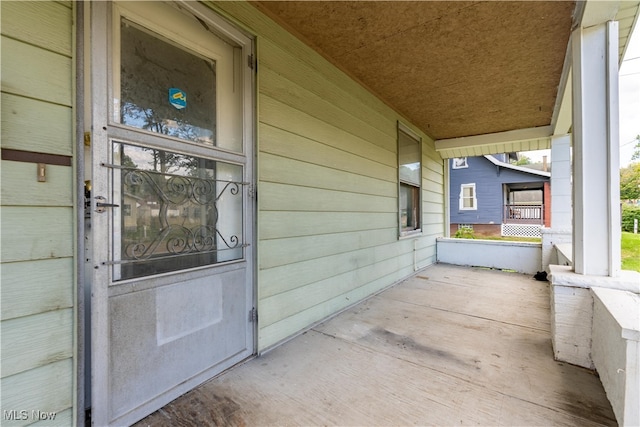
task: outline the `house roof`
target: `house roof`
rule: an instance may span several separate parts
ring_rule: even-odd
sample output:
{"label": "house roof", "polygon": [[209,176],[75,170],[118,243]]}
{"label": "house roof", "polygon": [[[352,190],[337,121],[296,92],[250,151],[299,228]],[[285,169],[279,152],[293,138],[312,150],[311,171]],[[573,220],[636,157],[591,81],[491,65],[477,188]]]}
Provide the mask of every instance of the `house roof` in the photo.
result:
{"label": "house roof", "polygon": [[[637,18],[639,0],[623,3],[588,1],[256,1],[252,3],[385,101],[436,141],[436,148],[443,157],[457,157],[548,148],[558,120],[570,110],[571,96],[566,96],[568,73],[567,48],[572,30],[594,15],[602,23],[620,13],[620,55],[625,50],[628,37]],[[489,135],[489,141],[475,138]]]}
{"label": "house roof", "polygon": [[527,173],[534,175],[550,178],[551,174],[550,172],[546,172],[525,167],[521,166],[514,165],[500,161],[494,157],[490,155],[484,155],[484,157],[492,163],[497,166],[516,171]]}

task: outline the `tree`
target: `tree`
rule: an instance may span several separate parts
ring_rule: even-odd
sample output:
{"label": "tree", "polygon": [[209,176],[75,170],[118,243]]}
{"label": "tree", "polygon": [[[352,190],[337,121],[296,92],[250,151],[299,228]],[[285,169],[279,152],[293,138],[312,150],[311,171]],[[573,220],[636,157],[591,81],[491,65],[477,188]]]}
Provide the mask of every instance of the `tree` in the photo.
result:
{"label": "tree", "polygon": [[640,199],[640,163],[634,163],[627,167],[620,169],[620,199],[622,200],[635,199]]}
{"label": "tree", "polygon": [[531,159],[527,156],[522,154],[518,156],[518,160],[516,161],[511,161],[512,164],[520,166],[521,165],[527,165],[531,164]]}
{"label": "tree", "polygon": [[635,136],[636,144],[634,148],[634,151],[631,158],[632,161],[636,160],[640,160],[640,135]]}

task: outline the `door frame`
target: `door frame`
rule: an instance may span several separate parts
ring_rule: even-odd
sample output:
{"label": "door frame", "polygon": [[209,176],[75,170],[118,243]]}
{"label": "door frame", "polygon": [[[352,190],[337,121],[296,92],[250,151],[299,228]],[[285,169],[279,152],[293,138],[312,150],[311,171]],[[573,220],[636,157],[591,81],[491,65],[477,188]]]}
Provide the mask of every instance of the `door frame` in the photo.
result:
{"label": "door frame", "polygon": [[[110,94],[112,75],[110,60],[112,53],[110,43],[112,28],[111,2],[91,1],[76,6],[78,19],[77,36],[77,104],[78,194],[78,326],[77,336],[78,344],[77,384],[78,422],[83,420],[86,406],[91,403],[92,419],[107,420],[109,411],[109,402],[85,402],[84,389],[93,385],[85,382],[85,371],[91,372],[91,382],[108,391],[108,371],[96,372],[95,365],[108,363],[108,342],[98,342],[94,333],[90,343],[86,342],[84,331],[94,329],[109,330],[108,304],[108,288],[96,288],[83,279],[86,269],[110,268],[100,262],[109,259],[108,244],[90,253],[91,266],[86,266],[84,214],[80,201],[84,198],[83,183],[90,176],[92,188],[90,205],[92,226],[111,230],[109,213],[95,215],[96,204],[95,195],[110,195],[108,183],[109,167],[91,168],[92,152],[98,152],[101,158],[106,158],[110,145],[110,136],[108,132],[110,108],[106,103],[100,104],[91,101],[95,99],[111,99]],[[238,27],[230,23],[214,10],[198,3],[181,0],[170,1],[216,30],[211,32],[231,40],[242,48],[245,70],[242,74],[245,91],[243,102],[243,154],[247,160],[245,176],[249,184],[244,198],[247,229],[243,231],[245,242],[249,244],[245,256],[247,279],[250,283],[248,303],[255,310],[257,306],[257,237],[257,201],[255,195],[255,187],[257,180],[257,152],[256,76],[254,64],[255,52],[255,38]],[[183,394],[210,378],[205,374],[193,377],[178,387]],[[249,358],[257,355],[258,325],[254,319],[250,324],[252,343]],[[88,286],[92,294],[92,307],[86,307],[84,303],[84,293]],[[89,157],[85,163],[86,137],[90,134]],[[92,354],[92,366],[85,366],[85,352]],[[238,363],[237,361],[227,366],[221,366],[218,373]],[[86,310],[90,311],[91,321],[87,322]],[[102,53],[94,56],[95,51]],[[96,301],[102,301],[99,307]]]}

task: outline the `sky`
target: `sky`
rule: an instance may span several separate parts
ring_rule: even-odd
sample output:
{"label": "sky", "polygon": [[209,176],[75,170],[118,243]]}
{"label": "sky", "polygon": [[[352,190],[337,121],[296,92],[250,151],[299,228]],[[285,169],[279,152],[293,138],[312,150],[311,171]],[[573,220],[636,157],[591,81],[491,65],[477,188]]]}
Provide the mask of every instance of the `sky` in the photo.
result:
{"label": "sky", "polygon": [[[640,23],[635,28],[625,54],[624,60],[620,67],[619,74],[619,100],[620,104],[619,108],[620,124],[619,130],[620,146],[620,167],[627,167],[631,162],[631,158],[635,144],[635,137],[640,134]],[[543,154],[549,156],[549,150],[522,152],[534,162],[541,162]]]}
{"label": "sky", "polygon": [[637,24],[634,30],[622,64],[619,73],[620,113],[620,166],[625,167],[631,162],[631,158],[635,144],[634,140],[636,136],[640,134],[640,29]]}

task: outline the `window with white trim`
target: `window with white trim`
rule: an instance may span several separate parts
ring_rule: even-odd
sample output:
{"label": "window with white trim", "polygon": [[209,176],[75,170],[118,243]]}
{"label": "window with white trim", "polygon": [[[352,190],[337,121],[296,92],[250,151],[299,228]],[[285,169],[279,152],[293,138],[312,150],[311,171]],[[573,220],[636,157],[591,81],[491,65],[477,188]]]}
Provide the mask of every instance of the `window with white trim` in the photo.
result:
{"label": "window with white trim", "polygon": [[476,183],[470,183],[468,184],[461,184],[460,192],[459,197],[459,210],[477,210]]}
{"label": "window with white trim", "polygon": [[452,169],[457,169],[468,168],[467,157],[463,157],[461,158],[453,158],[452,161]]}
{"label": "window with white trim", "polygon": [[421,139],[416,136],[406,127],[399,123],[398,126],[398,153],[399,175],[399,214],[400,234],[401,236],[408,233],[419,231],[421,227]]}

